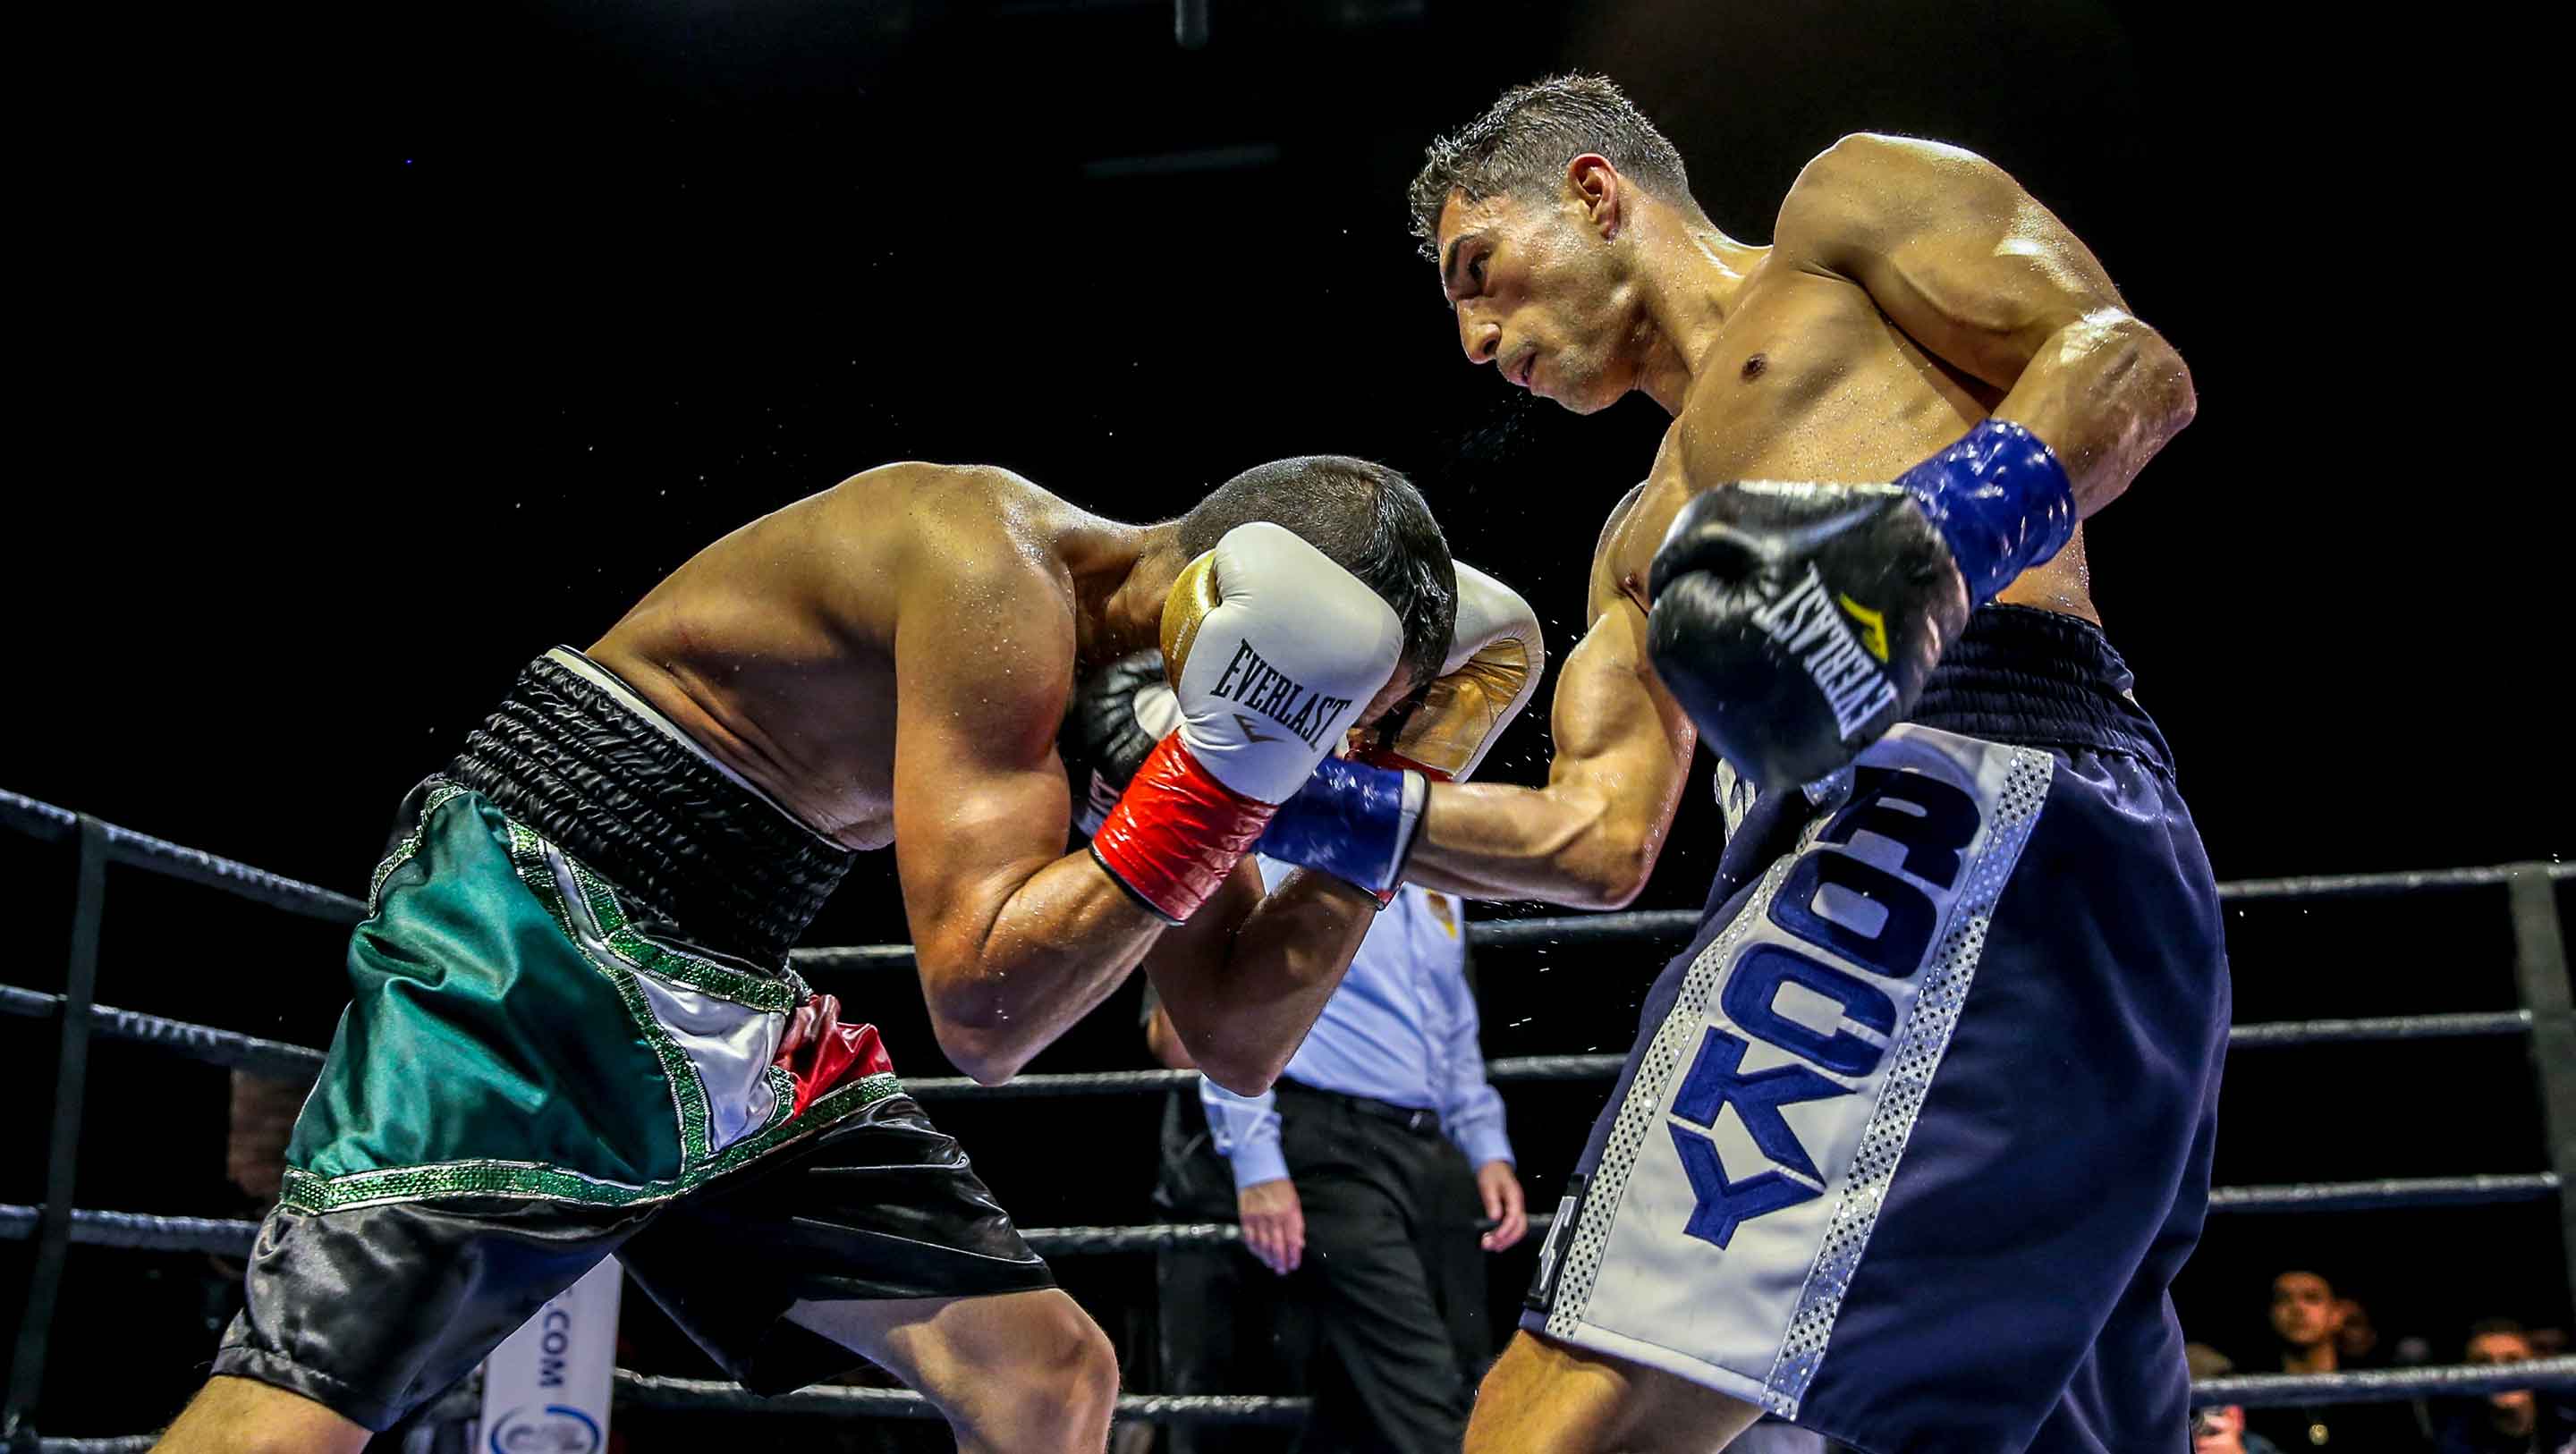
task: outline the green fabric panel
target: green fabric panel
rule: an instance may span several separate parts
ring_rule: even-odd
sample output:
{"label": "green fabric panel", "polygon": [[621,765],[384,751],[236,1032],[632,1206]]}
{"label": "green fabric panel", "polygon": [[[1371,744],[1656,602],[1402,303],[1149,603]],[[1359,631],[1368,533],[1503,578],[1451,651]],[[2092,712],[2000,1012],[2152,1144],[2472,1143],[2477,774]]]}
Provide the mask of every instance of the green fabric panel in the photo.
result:
{"label": "green fabric panel", "polygon": [[506,818],[478,795],[459,793],[437,804],[420,827],[417,850],[385,876],[376,913],[354,930],[348,954],[353,1000],[341,1020],[324,1073],[298,1120],[288,1156],[290,1165],[323,1177],[471,1159],[539,1162],[630,1185],[679,1176],[683,1166],[672,1092],[660,1062],[607,977],[568,937],[516,871]]}

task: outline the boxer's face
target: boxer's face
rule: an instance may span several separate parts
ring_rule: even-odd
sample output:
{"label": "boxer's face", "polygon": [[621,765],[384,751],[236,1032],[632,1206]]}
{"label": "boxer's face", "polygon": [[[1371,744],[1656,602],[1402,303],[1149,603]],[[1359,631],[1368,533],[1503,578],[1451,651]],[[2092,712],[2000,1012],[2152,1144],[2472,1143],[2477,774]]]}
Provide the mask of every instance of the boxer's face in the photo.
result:
{"label": "boxer's face", "polygon": [[1504,194],[1473,201],[1454,193],[1442,212],[1435,241],[1445,297],[1451,305],[1462,347],[1471,363],[1493,365],[1505,379],[1578,413],[1591,413],[1616,401],[1639,382],[1635,352],[1644,319],[1642,297],[1628,271],[1624,251],[1570,186],[1553,198]]}
{"label": "boxer's face", "polygon": [[2270,1320],[2275,1331],[2282,1341],[2295,1347],[2310,1347],[2333,1336],[2340,1320],[2332,1290],[2321,1276],[2304,1272],[2288,1272],[2274,1279]]}

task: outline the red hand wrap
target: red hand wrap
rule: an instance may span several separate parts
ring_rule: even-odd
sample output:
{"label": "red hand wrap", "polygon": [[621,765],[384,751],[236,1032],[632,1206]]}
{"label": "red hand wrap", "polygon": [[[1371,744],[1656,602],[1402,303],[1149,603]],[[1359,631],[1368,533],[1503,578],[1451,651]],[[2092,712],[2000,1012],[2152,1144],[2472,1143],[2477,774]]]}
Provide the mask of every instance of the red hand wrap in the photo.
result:
{"label": "red hand wrap", "polygon": [[1096,860],[1135,895],[1172,923],[1184,922],[1217,890],[1270,822],[1275,805],[1235,793],[1206,772],[1185,749],[1177,732],[1165,736],[1142,764],[1090,843]]}

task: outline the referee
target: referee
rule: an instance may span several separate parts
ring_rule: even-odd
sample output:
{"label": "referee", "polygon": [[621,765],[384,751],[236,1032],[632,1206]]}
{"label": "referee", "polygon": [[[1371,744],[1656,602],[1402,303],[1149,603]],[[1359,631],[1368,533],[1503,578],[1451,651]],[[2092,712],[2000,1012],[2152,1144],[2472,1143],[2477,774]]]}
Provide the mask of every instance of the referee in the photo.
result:
{"label": "referee", "polygon": [[[1300,1449],[1456,1454],[1475,1386],[1494,1350],[1482,1256],[1514,1245],[1527,1224],[1500,1098],[1486,1080],[1457,900],[1407,885],[1371,928],[1345,977],[1270,1095],[1239,1097],[1202,1078],[1198,1094],[1206,1135],[1166,1135],[1161,1200],[1181,1214],[1222,1219],[1227,1183],[1248,1251],[1281,1279],[1285,1319],[1320,1346],[1310,1368],[1315,1410]],[[1177,1390],[1212,1382],[1197,1365],[1233,1340],[1211,1324],[1227,1315],[1222,1300],[1186,1297],[1163,1302],[1167,1387]],[[1274,888],[1291,866],[1261,859],[1263,879]],[[1159,1051],[1173,1043],[1159,1023],[1151,1030]]]}

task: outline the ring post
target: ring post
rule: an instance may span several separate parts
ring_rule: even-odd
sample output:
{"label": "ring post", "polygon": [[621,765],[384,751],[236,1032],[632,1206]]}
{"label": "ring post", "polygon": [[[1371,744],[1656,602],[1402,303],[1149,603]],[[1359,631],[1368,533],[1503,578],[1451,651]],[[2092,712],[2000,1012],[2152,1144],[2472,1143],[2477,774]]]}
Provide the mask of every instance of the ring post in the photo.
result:
{"label": "ring post", "polygon": [[86,1070],[96,978],[109,843],[106,824],[82,814],[77,823],[77,890],[61,1016],[54,1110],[47,1149],[46,1196],[35,1238],[27,1295],[12,1356],[5,1406],[0,1406],[0,1440],[14,1440],[24,1420],[37,1404],[44,1376],[51,1317],[70,1240]]}
{"label": "ring post", "polygon": [[2508,889],[2516,943],[2516,969],[2521,1002],[2533,1015],[2528,1048],[2540,1096],[2550,1166],[2561,1178],[2560,1217],[2565,1273],[2576,1296],[2576,1000],[2572,1000],[2566,952],[2550,864],[2516,864],[2509,874]]}

